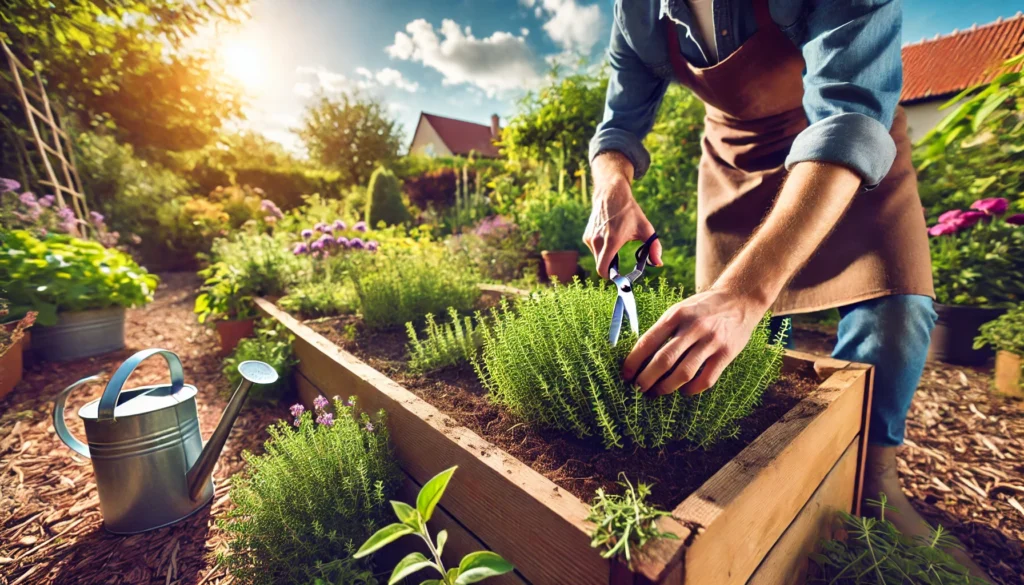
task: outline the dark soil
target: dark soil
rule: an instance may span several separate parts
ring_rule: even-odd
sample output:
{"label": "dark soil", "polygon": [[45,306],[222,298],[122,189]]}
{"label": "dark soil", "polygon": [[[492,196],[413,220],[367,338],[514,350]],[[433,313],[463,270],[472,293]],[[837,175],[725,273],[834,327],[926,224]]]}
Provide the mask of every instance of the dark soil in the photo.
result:
{"label": "dark soil", "polygon": [[463,425],[531,467],[583,501],[591,501],[597,488],[613,488],[621,471],[629,480],[653,484],[651,501],[665,509],[672,509],[697,489],[743,449],[816,387],[814,380],[796,375],[786,375],[766,391],[762,405],[743,421],[738,436],[720,442],[703,451],[683,441],[659,450],[634,448],[606,450],[594,437],[581,439],[562,431],[538,429],[491,402],[470,366],[450,367],[427,376],[411,374],[406,367],[407,335],[404,330],[377,332],[364,329],[358,319],[349,317],[308,323],[314,329],[416,394]]}

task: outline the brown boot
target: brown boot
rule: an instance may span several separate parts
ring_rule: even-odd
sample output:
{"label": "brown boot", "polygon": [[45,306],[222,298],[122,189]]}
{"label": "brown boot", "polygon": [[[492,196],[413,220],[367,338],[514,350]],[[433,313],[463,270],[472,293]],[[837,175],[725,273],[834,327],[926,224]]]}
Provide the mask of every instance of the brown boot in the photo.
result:
{"label": "brown boot", "polygon": [[[878,517],[879,509],[866,503],[866,499],[878,499],[880,493],[885,493],[888,505],[893,510],[887,510],[885,516],[901,533],[911,538],[919,536],[927,538],[930,534],[931,526],[914,508],[902,490],[897,472],[896,447],[887,447],[868,445],[862,499],[862,514],[866,516]],[[972,575],[990,582],[991,578],[970,557],[964,549],[953,548],[946,551],[959,563],[968,569]]]}

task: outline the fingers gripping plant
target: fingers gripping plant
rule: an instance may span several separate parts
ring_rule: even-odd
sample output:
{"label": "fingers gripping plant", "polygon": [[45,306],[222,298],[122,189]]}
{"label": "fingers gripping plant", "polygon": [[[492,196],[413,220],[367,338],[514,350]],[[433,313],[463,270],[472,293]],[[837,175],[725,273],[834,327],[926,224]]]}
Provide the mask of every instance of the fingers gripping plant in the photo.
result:
{"label": "fingers gripping plant", "polygon": [[467,585],[510,572],[514,567],[500,556],[490,551],[480,551],[468,554],[461,560],[459,567],[446,570],[441,557],[447,538],[447,531],[443,530],[438,533],[436,541],[431,538],[426,524],[430,519],[457,467],[452,467],[440,473],[424,484],[418,495],[415,509],[406,503],[395,501],[390,502],[399,521],[384,527],[369,538],[355,554],[353,558],[358,559],[370,554],[406,535],[417,535],[424,541],[433,558],[429,559],[420,552],[410,553],[396,565],[387,585],[393,585],[422,569],[432,568],[440,574],[442,578],[423,581],[420,585]]}

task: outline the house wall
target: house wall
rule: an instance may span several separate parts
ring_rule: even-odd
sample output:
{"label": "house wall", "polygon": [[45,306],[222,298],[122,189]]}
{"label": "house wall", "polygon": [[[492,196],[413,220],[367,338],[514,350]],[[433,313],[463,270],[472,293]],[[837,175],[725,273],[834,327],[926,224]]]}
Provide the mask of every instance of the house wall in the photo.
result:
{"label": "house wall", "polygon": [[937,125],[941,120],[953,110],[953,107],[942,110],[937,109],[948,100],[945,98],[933,100],[925,101],[903,106],[908,118],[909,132],[910,139],[915,142],[921,138]]}
{"label": "house wall", "polygon": [[451,156],[452,153],[429,122],[428,120],[422,119],[418,125],[417,129],[409,148],[410,154],[419,154],[433,157],[440,156]]}

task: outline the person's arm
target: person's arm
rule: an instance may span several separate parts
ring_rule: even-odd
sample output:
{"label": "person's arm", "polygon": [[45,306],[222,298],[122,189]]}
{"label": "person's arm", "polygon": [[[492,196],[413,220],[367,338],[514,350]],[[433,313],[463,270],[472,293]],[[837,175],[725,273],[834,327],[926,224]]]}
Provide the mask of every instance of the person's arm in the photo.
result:
{"label": "person's arm", "polygon": [[855,196],[871,196],[861,191],[861,185],[875,186],[887,173],[895,157],[895,146],[889,132],[901,85],[899,0],[877,0],[854,3],[838,0],[819,0],[807,19],[808,40],[802,47],[806,63],[804,106],[811,125],[797,137],[785,165],[791,171],[765,221],[710,288],[673,306],[638,342],[623,365],[623,375],[644,390],[663,395],[679,389],[689,395],[709,389],[747,343],[754,328],[789,281],[802,268],[840,220]]}
{"label": "person's arm", "polygon": [[[633,240],[645,240],[655,231],[632,196],[631,181],[643,176],[650,164],[649,154],[641,142],[653,125],[657,112],[669,82],[655,75],[637,55],[628,42],[619,21],[622,16],[617,2],[608,52],[610,70],[604,117],[590,143],[591,166],[594,179],[593,210],[583,239],[595,256],[599,275],[606,277],[611,259],[626,242]],[[652,246],[651,259],[654,264],[661,265],[661,245],[657,242]]]}

